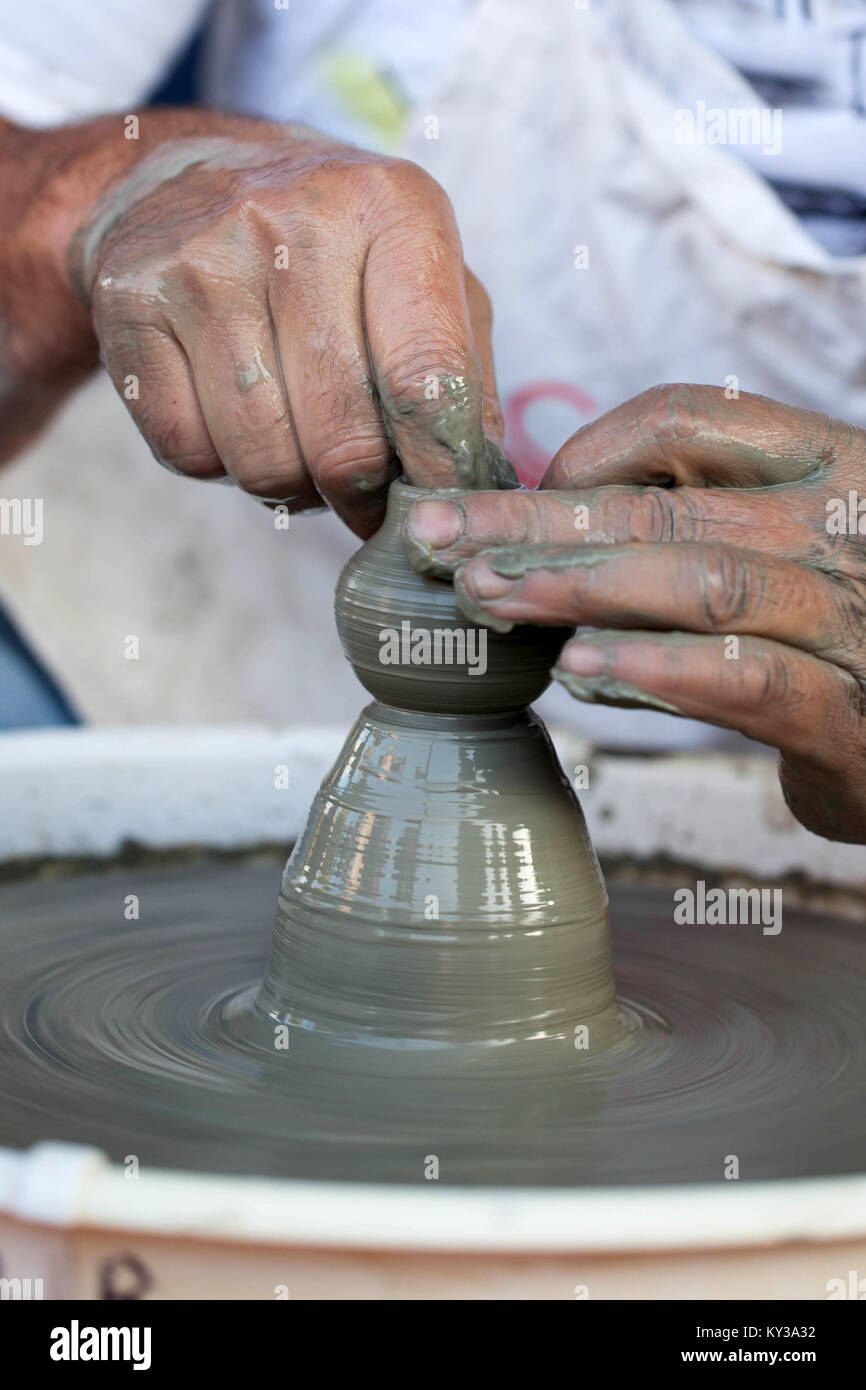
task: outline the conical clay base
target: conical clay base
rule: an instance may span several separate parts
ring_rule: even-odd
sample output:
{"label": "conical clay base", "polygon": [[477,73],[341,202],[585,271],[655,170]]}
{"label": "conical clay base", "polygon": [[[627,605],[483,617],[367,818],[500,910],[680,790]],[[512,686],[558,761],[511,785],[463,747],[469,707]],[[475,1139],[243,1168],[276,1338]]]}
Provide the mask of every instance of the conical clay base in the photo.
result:
{"label": "conical clay base", "polygon": [[614,996],[606,892],[578,802],[557,761],[542,722],[522,707],[543,688],[563,634],[523,629],[505,636],[485,632],[486,672],[472,676],[466,666],[379,663],[384,634],[408,622],[411,633],[449,630],[479,636],[456,607],[450,584],[418,576],[408,566],[400,537],[401,518],[418,491],[401,482],[392,486],[387,522],[349,563],[338,588],[337,616],[347,654],[369,690],[406,706],[376,700],[364,710],[314,802],[308,824],[284,871],[269,965],[255,1007],[274,1021],[336,1040],[410,1051],[447,1048],[492,1051],[525,1065],[528,1049],[541,1066],[568,1047],[597,1054],[623,1038],[627,1025]]}
{"label": "conical clay base", "polygon": [[561,774],[544,727],[534,715],[487,717],[429,716],[373,704],[363,712],[313,805],[309,823],[284,872],[271,957],[258,1005],[276,1019],[358,1041],[499,1046],[533,1040],[575,1041],[575,1029],[586,1027],[591,1048],[608,1045],[620,1032],[611,969],[606,893],[577,801]]}

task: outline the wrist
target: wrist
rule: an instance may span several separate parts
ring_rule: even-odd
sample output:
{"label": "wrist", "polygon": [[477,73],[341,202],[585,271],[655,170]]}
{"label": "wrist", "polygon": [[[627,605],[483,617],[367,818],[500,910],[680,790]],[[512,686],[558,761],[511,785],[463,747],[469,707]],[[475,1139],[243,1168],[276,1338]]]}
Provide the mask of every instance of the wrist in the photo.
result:
{"label": "wrist", "polygon": [[23,400],[58,392],[81,377],[97,360],[97,346],[87,310],[73,292],[65,266],[68,245],[88,194],[86,181],[75,178],[81,147],[87,140],[86,127],[45,131],[6,126],[0,130],[0,293],[2,308],[4,374]]}

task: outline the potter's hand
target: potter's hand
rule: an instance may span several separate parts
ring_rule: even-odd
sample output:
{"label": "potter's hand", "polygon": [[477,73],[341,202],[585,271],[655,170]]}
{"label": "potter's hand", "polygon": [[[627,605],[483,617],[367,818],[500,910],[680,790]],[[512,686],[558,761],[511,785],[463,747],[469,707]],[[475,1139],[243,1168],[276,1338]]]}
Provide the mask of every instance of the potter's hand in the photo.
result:
{"label": "potter's hand", "polygon": [[443,574],[454,572],[459,603],[475,619],[504,630],[513,623],[593,625],[566,643],[554,674],[580,700],[651,707],[733,728],[780,749],[780,779],[790,808],[805,826],[829,838],[866,842],[866,433],[829,417],[749,394],[731,400],[715,387],[679,385],[651,389],[580,430],[559,450],[538,492],[464,495],[458,505],[444,501],[420,502],[409,519],[408,545],[416,567]]}
{"label": "potter's hand", "polygon": [[[121,116],[50,132],[0,131],[0,170],[7,155],[10,197],[14,197],[14,169],[29,171],[33,187],[9,225],[21,229],[15,273],[21,306],[12,336],[13,369],[38,388],[66,369],[78,376],[99,349],[115,385],[158,459],[183,474],[206,479],[228,474],[246,491],[299,509],[327,502],[361,535],[371,534],[382,520],[385,490],[399,456],[411,481],[424,486],[473,485],[472,468],[500,468],[498,451],[484,445],[482,411],[491,437],[500,432],[489,342],[490,309],[485,293],[465,268],[452,209],[442,189],[416,165],[343,146],[312,131],[205,112],[150,111],[142,114],[138,138],[128,140]],[[43,256],[54,280],[49,323],[33,328],[37,284],[28,300],[22,283]]]}

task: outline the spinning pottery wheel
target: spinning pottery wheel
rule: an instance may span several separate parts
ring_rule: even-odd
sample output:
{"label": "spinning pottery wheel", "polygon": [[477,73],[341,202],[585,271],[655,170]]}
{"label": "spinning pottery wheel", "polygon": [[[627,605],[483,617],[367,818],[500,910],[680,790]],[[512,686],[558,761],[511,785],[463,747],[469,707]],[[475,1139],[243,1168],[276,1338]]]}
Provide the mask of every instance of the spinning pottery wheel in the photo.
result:
{"label": "spinning pottery wheel", "polygon": [[[387,523],[345,568],[337,594],[337,620],[348,657],[372,696],[320,790],[283,876],[273,934],[273,870],[257,864],[150,867],[136,873],[141,918],[124,921],[113,874],[76,875],[62,882],[29,877],[0,886],[2,1077],[0,1081],[0,1143],[15,1149],[48,1141],[95,1146],[116,1163],[133,1154],[143,1169],[277,1178],[310,1190],[326,1182],[412,1186],[419,1202],[444,1201],[443,1187],[625,1189],[703,1185],[705,1209],[733,1192],[724,1172],[735,1156],[742,1179],[776,1188],[782,1180],[843,1177],[861,1172],[866,1094],[861,1035],[866,1003],[866,945],[857,923],[790,911],[778,936],[676,926],[670,890],[615,885],[609,928],[607,897],[578,805],[539,720],[525,708],[545,686],[562,634],[525,630],[487,637],[486,672],[410,659],[424,632],[469,630],[447,584],[411,572],[398,533],[413,488],[393,486]],[[408,625],[409,662],[381,663],[381,633]]]}

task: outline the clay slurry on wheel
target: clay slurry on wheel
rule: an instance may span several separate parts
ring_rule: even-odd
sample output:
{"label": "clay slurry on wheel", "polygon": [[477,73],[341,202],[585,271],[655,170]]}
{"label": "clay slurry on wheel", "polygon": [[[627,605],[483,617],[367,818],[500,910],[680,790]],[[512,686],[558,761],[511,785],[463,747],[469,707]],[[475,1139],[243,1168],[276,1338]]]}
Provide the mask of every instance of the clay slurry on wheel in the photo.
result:
{"label": "clay slurry on wheel", "polygon": [[362,1046],[335,1047],[311,1032],[285,1052],[241,1028],[267,956],[278,867],[212,865],[135,871],[136,890],[147,909],[139,922],[125,922],[118,910],[130,881],[129,869],[60,880],[29,880],[0,886],[0,949],[4,963],[0,995],[0,1144],[19,1148],[47,1138],[95,1144],[117,1161],[134,1152],[145,1165],[215,1172],[329,1179],[423,1182],[425,1155],[438,1154],[441,1182],[589,1185],[722,1181],[726,1155],[737,1154],[744,1181],[861,1172],[866,1095],[862,1018],[866,1015],[866,939],[859,924],[790,910],[777,938],[745,926],[717,929],[674,925],[670,890],[613,884],[611,891],[614,956],[620,998],[641,1025],[626,1046],[594,1056],[563,1041],[561,1058],[545,1079],[451,1068],[439,1057],[435,1073],[411,1078]]}

